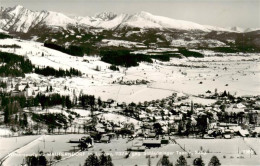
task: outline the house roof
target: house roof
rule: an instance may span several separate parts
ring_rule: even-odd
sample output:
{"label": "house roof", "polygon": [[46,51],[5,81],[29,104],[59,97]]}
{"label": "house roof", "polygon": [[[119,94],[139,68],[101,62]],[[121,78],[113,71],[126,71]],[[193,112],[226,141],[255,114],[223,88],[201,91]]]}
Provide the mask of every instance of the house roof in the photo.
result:
{"label": "house roof", "polygon": [[100,128],[96,128],[97,131],[100,132],[105,132],[105,129]]}
{"label": "house roof", "polygon": [[136,147],[138,146],[135,146],[131,147],[132,152],[133,151],[144,150],[147,148],[144,146],[140,146]]}
{"label": "house roof", "polygon": [[241,135],[241,136],[245,137],[243,136],[249,135],[249,134],[248,130],[241,130],[243,129],[239,130],[239,132]]}
{"label": "house roof", "polygon": [[239,108],[246,108],[246,106],[244,104],[240,103],[236,104],[236,107]]}
{"label": "house roof", "polygon": [[226,135],[225,133],[224,138],[229,139],[231,138],[231,135],[227,134]]}
{"label": "house roof", "polygon": [[99,140],[104,141],[109,141],[110,140],[109,136],[101,136],[103,137]]}
{"label": "house roof", "polygon": [[238,126],[238,124],[232,123],[219,123],[219,126],[228,127],[234,126]]}
{"label": "house roof", "polygon": [[145,139],[143,142],[143,144],[161,144],[161,140],[149,139]]}
{"label": "house roof", "polygon": [[255,127],[255,130],[254,128],[253,132],[260,133],[260,127]]}

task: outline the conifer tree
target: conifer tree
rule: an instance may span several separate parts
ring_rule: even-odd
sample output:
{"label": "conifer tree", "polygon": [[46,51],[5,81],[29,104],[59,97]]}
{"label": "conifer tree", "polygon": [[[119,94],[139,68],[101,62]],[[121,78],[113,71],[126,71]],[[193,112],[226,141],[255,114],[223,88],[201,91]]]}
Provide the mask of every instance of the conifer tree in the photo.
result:
{"label": "conifer tree", "polygon": [[175,165],[176,166],[187,166],[187,162],[184,156],[182,154],[179,158],[178,160],[177,158],[177,161]]}
{"label": "conifer tree", "polygon": [[216,156],[213,156],[210,161],[208,165],[209,166],[220,166],[221,164],[219,160]]}

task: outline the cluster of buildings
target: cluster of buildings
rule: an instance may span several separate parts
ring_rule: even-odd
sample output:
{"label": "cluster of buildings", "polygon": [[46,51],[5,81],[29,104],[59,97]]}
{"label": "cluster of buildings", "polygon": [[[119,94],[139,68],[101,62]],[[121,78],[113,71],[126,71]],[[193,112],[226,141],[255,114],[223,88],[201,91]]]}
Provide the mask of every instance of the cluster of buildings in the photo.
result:
{"label": "cluster of buildings", "polygon": [[[109,143],[111,139],[119,135],[127,136],[131,138],[143,138],[141,145],[135,146],[130,150],[141,151],[145,147],[154,147],[169,143],[170,137],[174,136],[175,137],[184,136],[209,139],[220,138],[230,139],[237,136],[246,137],[256,137],[260,136],[260,113],[260,96],[245,96],[235,97],[225,92],[223,93],[212,93],[208,90],[205,95],[198,95],[197,98],[210,99],[216,100],[216,102],[212,104],[202,104],[194,103],[190,100],[188,95],[180,95],[175,93],[168,97],[163,99],[140,103],[132,103],[128,104],[124,103],[117,103],[111,99],[104,101],[102,107],[98,107],[99,109],[97,115],[97,123],[94,128],[89,129],[88,132],[92,132],[95,135],[100,135],[94,141]],[[1,88],[1,91],[11,92],[11,96],[24,95],[27,97],[34,96],[41,92],[46,92],[46,87],[51,86],[50,80],[35,79],[31,77],[24,78],[5,78],[6,80],[0,80],[7,83],[6,88]],[[110,113],[134,120],[139,123],[134,124],[130,121],[121,121],[120,123],[116,121],[103,119],[100,115]]]}
{"label": "cluster of buildings", "polygon": [[105,113],[116,114],[137,121],[135,125],[131,120],[121,121],[122,122],[104,119],[100,115],[94,128],[90,132],[98,133],[101,135],[96,142],[110,143],[110,140],[121,135],[130,139],[134,139],[133,144],[128,150],[135,151],[145,151],[146,148],[159,147],[172,141],[173,143],[175,137],[185,137],[211,139],[231,139],[234,137],[260,137],[260,112],[259,108],[260,96],[247,96],[237,97],[223,96],[223,93],[219,94],[215,103],[206,105],[186,101],[190,98],[187,96],[178,96],[175,92],[173,95],[161,100],[156,100],[137,104],[133,103],[128,104],[122,103],[120,104],[111,99],[103,103],[109,104],[109,107],[101,108],[99,113],[97,115],[107,114]]}

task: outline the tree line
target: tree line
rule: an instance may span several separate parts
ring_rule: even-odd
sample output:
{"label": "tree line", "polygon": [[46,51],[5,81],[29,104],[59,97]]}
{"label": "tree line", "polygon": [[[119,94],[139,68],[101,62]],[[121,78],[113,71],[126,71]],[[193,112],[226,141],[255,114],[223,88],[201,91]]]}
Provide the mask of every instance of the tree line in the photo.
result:
{"label": "tree line", "polygon": [[84,56],[84,49],[82,47],[78,46],[72,45],[67,48],[64,47],[56,44],[54,43],[44,43],[45,48],[46,47],[60,51],[64,53],[66,53],[73,56],[80,56],[80,57]]}
{"label": "tree line", "polygon": [[48,66],[44,68],[36,67],[34,71],[35,73],[40,74],[46,76],[64,77],[65,76],[81,76],[82,74],[79,70],[72,68],[71,68],[68,70],[64,70],[60,68],[58,69],[60,70],[57,70],[51,67]]}
{"label": "tree line", "polygon": [[[95,154],[94,153],[88,156],[85,162],[84,166],[113,166],[112,160],[110,156],[111,155],[106,155],[105,152],[102,152],[102,153],[99,157]],[[171,163],[168,156],[164,155],[162,157],[157,164],[157,165],[168,166],[173,166],[173,165],[172,161]],[[183,155],[180,155],[175,164],[175,166],[188,166],[187,161]],[[208,164],[210,166],[221,166],[221,164],[219,160],[216,156],[213,156],[210,160]],[[205,164],[201,156],[199,157],[194,159],[192,165],[195,166],[205,166]],[[152,157],[148,156],[148,166],[151,166],[151,158]]]}
{"label": "tree line", "polygon": [[142,54],[131,54],[129,50],[101,50],[100,52],[101,60],[105,62],[109,63],[113,65],[117,65],[126,67],[137,66],[138,66],[139,62],[147,62],[152,63],[150,56]]}
{"label": "tree line", "polygon": [[1,39],[14,38],[12,36],[2,33],[0,33],[0,39]]}
{"label": "tree line", "polygon": [[24,58],[24,57],[16,55],[16,54],[1,52],[0,53],[0,63],[2,63],[2,65],[0,67],[0,76],[5,77],[9,76],[18,77],[24,77],[24,74],[32,72],[33,66],[30,60]]}
{"label": "tree line", "polygon": [[[173,166],[173,165],[172,161],[171,163],[168,156],[164,155],[162,156],[164,157],[162,157],[157,165],[168,166]],[[187,161],[183,155],[181,155],[177,160],[175,164],[175,166],[188,166]],[[216,156],[213,156],[210,160],[208,164],[208,166],[221,166],[221,164],[219,160]],[[193,166],[205,166],[204,160],[203,162],[201,155],[200,157],[194,159],[192,163]],[[151,166],[151,162],[150,157],[148,161],[148,166]],[[187,157],[190,158],[190,156]]]}
{"label": "tree line", "polygon": [[[105,152],[101,152],[103,153],[99,156],[93,153],[94,154],[89,155],[85,161],[84,166],[113,166],[112,160],[110,155],[106,155]],[[35,156],[27,156],[25,159],[25,163],[29,166],[43,166],[52,165],[51,161],[48,161],[44,155],[42,151],[41,152],[40,150],[39,155]],[[61,159],[61,156],[54,156],[54,159],[59,160]]]}
{"label": "tree line", "polygon": [[57,70],[49,66],[40,68],[41,67],[35,67],[31,62],[31,61],[21,56],[11,53],[0,52],[0,63],[2,63],[2,65],[0,67],[0,76],[5,77],[9,76],[16,77],[24,77],[25,75],[25,73],[30,73],[34,71],[35,73],[40,74],[46,76],[53,76],[57,77],[72,76],[81,76],[82,74],[80,71],[74,68],[70,68],[69,70],[65,70],[61,69]]}
{"label": "tree line", "polygon": [[105,62],[109,63],[113,65],[117,65],[126,67],[137,66],[139,65],[139,62],[146,62],[151,63],[153,62],[152,59],[156,59],[162,61],[170,61],[170,58],[181,58],[181,54],[182,55],[186,57],[195,57],[197,58],[204,57],[204,55],[198,52],[188,50],[185,48],[179,48],[179,50],[175,52],[171,53],[162,53],[157,55],[139,54],[135,54],[131,53],[131,50],[101,50],[100,52],[101,60]]}
{"label": "tree line", "polygon": [[[99,97],[96,101],[95,95],[90,95],[80,94],[78,97],[76,96],[72,99],[68,96],[61,95],[56,93],[52,94],[47,94],[49,95],[39,93],[35,97],[31,97],[27,98],[23,95],[17,96],[12,96],[8,93],[1,93],[1,109],[4,115],[4,124],[9,125],[13,127],[20,128],[20,127],[24,128],[28,127],[27,113],[23,112],[24,108],[28,107],[28,110],[31,110],[32,120],[37,122],[36,128],[39,129],[39,124],[45,124],[48,128],[48,132],[53,132],[55,128],[61,129],[62,127],[65,131],[71,124],[74,119],[72,115],[79,118],[79,115],[75,112],[69,110],[76,106],[80,106],[85,109],[91,107],[91,113],[93,117],[92,120],[94,124],[96,120],[93,114],[98,104],[99,108],[103,103]],[[49,108],[55,106],[59,106],[57,105],[61,105],[69,115],[67,118],[63,113],[58,113],[38,114],[33,112],[32,107],[39,107],[47,112]],[[46,88],[51,90],[53,88],[49,87],[51,88]]]}

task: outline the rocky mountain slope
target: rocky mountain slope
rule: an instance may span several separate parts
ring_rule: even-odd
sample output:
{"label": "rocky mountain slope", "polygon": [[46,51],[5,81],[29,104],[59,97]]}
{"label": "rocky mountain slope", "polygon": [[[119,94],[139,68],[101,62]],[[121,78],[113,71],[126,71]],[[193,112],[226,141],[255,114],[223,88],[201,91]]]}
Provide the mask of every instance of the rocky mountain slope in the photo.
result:
{"label": "rocky mountain slope", "polygon": [[108,29],[113,29],[127,27],[150,28],[169,29],[192,30],[198,30],[207,32],[213,30],[224,31],[228,31],[230,30],[211,26],[206,26],[191,22],[187,21],[177,20],[165,17],[160,16],[156,16],[146,12],[142,12],[134,14],[117,14],[109,12],[100,13],[92,17],[77,17],[71,18],[63,14],[55,12],[47,11],[34,11],[27,9],[22,6],[14,6],[16,7],[4,8],[2,7],[0,10],[0,29],[16,32],[21,32],[26,33],[31,29],[37,26],[41,25],[65,27],[68,25],[79,26],[92,27]]}
{"label": "rocky mountain slope", "polygon": [[141,12],[134,14],[117,14],[109,12],[104,12],[93,16],[79,17],[69,17],[61,13],[49,11],[34,11],[27,9],[22,6],[17,6],[8,8],[0,7],[0,29],[23,39],[37,40],[38,41],[58,44],[66,47],[72,45],[83,47],[86,53],[95,53],[102,47],[108,48],[115,47],[135,49],[139,49],[165,47],[184,47],[196,49],[208,49],[217,48],[213,51],[223,50],[229,52],[239,52],[244,50],[252,52],[259,51],[260,30],[254,29],[242,29],[238,27],[228,28],[222,28],[206,25],[202,25],[187,21],[177,20],[160,16],[156,16],[146,12]]}

